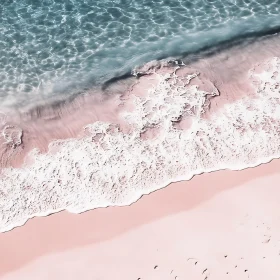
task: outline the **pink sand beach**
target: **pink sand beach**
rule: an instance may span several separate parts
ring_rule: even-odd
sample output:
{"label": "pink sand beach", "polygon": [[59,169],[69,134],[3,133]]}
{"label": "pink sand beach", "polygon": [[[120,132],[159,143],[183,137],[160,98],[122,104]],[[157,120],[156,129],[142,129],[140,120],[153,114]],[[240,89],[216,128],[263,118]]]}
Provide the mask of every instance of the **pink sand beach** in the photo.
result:
{"label": "pink sand beach", "polygon": [[0,235],[0,275],[2,280],[23,279],[134,279],[142,280],[151,279],[213,279],[217,280],[228,279],[279,279],[280,247],[279,183],[280,177],[279,168],[280,160],[275,160],[270,163],[240,171],[220,171],[198,176],[189,181],[176,183],[142,198],[130,206],[98,209],[78,215],[63,212],[46,217],[29,220],[25,225]]}

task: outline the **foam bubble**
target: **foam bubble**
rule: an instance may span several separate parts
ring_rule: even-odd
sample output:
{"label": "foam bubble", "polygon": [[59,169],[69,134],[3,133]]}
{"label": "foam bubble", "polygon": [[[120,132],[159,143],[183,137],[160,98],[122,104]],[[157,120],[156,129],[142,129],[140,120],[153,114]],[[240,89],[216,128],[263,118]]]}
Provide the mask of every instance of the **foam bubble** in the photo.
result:
{"label": "foam bubble", "polygon": [[3,130],[2,133],[3,138],[5,139],[5,143],[12,146],[12,148],[14,148],[22,144],[22,133],[23,135],[22,129],[16,126],[12,125],[6,125]]}
{"label": "foam bubble", "polygon": [[[209,93],[195,84],[200,73],[193,73],[182,77],[176,74],[176,70],[170,73],[160,74],[156,72],[143,80],[147,83],[149,78],[153,80],[151,88],[143,94],[133,95],[133,89],[127,98],[134,104],[134,110],[123,111],[122,115],[130,128],[130,133],[124,133],[119,126],[99,121],[85,127],[86,134],[82,138],[51,142],[48,153],[42,154],[36,149],[28,156],[34,161],[20,169],[7,168],[3,170],[0,185],[0,231],[6,231],[23,224],[30,217],[44,215],[66,209],[71,212],[78,213],[91,209],[111,205],[127,205],[137,200],[143,195],[165,186],[171,182],[190,179],[193,175],[225,168],[240,169],[266,162],[280,155],[279,146],[280,135],[279,78],[280,62],[280,58],[273,58],[264,64],[269,66],[262,71],[251,70],[248,74],[248,79],[256,86],[256,98],[245,97],[231,104],[225,104],[218,114],[212,114],[211,119],[203,118],[203,114],[207,111],[212,98],[219,95],[219,91],[215,88]],[[178,129],[176,125],[184,117],[192,121],[187,129]],[[155,129],[153,137],[141,137],[145,132]]]}

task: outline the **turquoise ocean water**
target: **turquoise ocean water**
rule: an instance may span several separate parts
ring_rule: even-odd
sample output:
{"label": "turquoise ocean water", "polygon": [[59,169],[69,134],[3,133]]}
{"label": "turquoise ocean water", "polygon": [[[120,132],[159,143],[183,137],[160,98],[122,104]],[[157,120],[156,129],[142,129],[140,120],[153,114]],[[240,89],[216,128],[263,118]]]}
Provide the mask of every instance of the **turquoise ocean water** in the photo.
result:
{"label": "turquoise ocean water", "polygon": [[280,0],[145,0],[33,0],[2,0],[0,7],[0,102],[1,106],[20,106],[60,95],[69,95],[89,88],[95,84],[100,84],[114,77],[128,73],[136,66],[151,60],[193,52],[241,37],[262,35],[268,32],[277,32],[280,27]]}

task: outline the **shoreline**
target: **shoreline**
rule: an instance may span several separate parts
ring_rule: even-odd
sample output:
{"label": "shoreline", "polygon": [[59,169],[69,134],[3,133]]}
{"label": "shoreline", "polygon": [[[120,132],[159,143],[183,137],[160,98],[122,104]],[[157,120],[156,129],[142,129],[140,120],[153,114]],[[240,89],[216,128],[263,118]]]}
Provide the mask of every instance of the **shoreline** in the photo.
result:
{"label": "shoreline", "polygon": [[[22,267],[41,256],[65,251],[112,239],[129,231],[167,216],[184,211],[189,211],[196,208],[200,205],[221,193],[225,192],[236,187],[241,186],[241,195],[242,193],[242,185],[261,178],[274,175],[279,173],[279,164],[280,160],[273,160],[272,162],[255,167],[239,171],[234,171],[224,170],[195,176],[192,180],[183,182],[174,183],[165,188],[144,196],[138,201],[129,206],[100,208],[77,215],[69,213],[65,211],[45,217],[39,217],[31,219],[22,227],[16,228],[12,231],[0,234],[1,259],[5,260],[0,271],[0,275],[3,276],[10,271],[14,271]],[[11,244],[16,251],[17,259],[13,257],[15,253],[11,248]]]}

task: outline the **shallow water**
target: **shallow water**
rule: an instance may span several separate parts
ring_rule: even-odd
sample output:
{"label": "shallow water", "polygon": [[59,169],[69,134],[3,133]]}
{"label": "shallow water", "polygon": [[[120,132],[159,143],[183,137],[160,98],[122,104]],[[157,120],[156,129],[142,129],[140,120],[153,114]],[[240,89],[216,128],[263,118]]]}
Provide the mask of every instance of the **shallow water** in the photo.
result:
{"label": "shallow water", "polygon": [[1,107],[13,106],[20,107],[27,105],[31,105],[43,100],[60,95],[68,96],[72,94],[89,88],[94,84],[101,83],[115,76],[122,75],[138,65],[153,59],[164,57],[173,56],[198,50],[206,46],[210,47],[223,41],[230,40],[242,35],[255,35],[259,32],[265,33],[274,28],[280,27],[280,20],[279,13],[280,1],[252,0],[196,0],[192,1],[166,0],[141,0],[137,1],[129,0],[108,1],[104,0],[73,0],[69,1],[51,0],[38,1],[34,0],[24,0],[14,1],[4,0],[0,8],[0,101]]}

